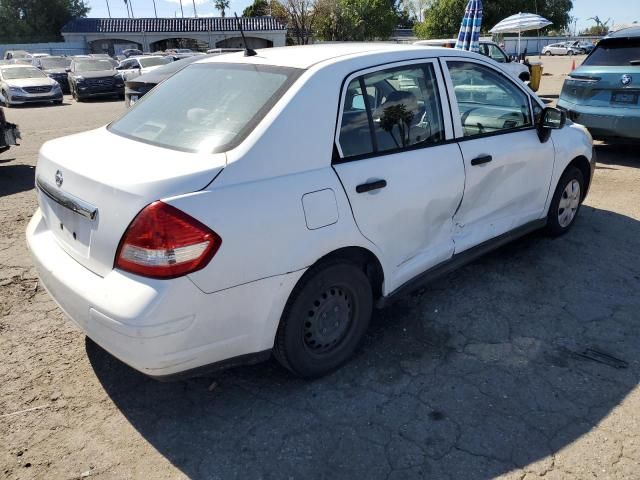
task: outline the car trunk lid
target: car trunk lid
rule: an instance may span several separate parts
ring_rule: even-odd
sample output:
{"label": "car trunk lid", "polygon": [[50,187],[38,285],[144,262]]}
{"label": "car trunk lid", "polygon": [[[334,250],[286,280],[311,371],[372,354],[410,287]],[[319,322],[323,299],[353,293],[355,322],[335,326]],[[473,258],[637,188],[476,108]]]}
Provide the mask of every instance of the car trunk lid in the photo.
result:
{"label": "car trunk lid", "polygon": [[111,133],[105,128],[95,130],[45,143],[40,152],[36,173],[38,187],[38,200],[44,217],[60,246],[79,263],[100,276],[106,275],[113,267],[116,250],[124,232],[137,213],[152,201],[200,190],[209,184],[225,166],[226,154],[190,153],[158,147]]}
{"label": "car trunk lid", "polygon": [[597,107],[622,108],[636,107],[640,106],[640,65],[630,65],[626,66],[587,66],[577,69],[568,76],[563,87],[561,97],[570,102]]}

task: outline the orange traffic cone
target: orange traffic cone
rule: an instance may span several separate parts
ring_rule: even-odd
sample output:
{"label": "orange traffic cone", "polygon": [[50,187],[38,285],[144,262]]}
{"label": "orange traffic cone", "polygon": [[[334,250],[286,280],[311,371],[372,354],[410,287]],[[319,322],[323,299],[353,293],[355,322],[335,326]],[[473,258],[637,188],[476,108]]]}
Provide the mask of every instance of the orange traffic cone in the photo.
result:
{"label": "orange traffic cone", "polygon": [[572,63],[571,72],[572,72],[576,69],[576,65],[575,58]]}

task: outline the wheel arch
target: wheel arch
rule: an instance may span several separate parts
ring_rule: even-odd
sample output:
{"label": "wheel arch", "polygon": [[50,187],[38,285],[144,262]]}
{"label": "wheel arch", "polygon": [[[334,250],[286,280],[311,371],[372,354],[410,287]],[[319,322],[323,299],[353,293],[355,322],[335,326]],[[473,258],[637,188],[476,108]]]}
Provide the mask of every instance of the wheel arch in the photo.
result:
{"label": "wheel arch", "polygon": [[585,156],[581,155],[575,158],[568,164],[563,173],[568,169],[572,167],[578,168],[581,172],[585,183],[584,188],[582,194],[582,201],[585,198],[589,189],[591,180],[591,168],[590,164],[588,160]]}
{"label": "wheel arch", "polygon": [[340,248],[332,251],[319,258],[310,268],[325,262],[343,259],[344,260],[355,263],[361,267],[369,279],[372,287],[374,300],[382,296],[384,281],[384,271],[381,263],[375,254],[366,248],[358,246],[349,246]]}

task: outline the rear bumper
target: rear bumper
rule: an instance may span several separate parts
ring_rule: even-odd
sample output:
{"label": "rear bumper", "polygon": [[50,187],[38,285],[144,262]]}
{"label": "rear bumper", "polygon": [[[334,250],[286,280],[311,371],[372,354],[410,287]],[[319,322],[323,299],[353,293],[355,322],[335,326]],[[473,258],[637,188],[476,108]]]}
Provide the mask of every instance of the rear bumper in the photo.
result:
{"label": "rear bumper", "polygon": [[38,209],[27,227],[27,241],[42,284],[69,318],[96,343],[128,365],[152,377],[167,377],[240,356],[261,352],[272,348],[278,323],[289,294],[303,272],[297,272],[261,280],[214,293],[205,294],[186,277],[169,280],[152,280],[114,270],[104,277],[100,277],[73,260],[58,244]]}
{"label": "rear bumper", "polygon": [[557,104],[558,108],[566,111],[568,118],[575,122],[583,125],[587,128],[594,138],[598,139],[609,138],[617,138],[640,139],[640,108],[616,108],[594,107],[575,104],[567,101],[560,98]]}

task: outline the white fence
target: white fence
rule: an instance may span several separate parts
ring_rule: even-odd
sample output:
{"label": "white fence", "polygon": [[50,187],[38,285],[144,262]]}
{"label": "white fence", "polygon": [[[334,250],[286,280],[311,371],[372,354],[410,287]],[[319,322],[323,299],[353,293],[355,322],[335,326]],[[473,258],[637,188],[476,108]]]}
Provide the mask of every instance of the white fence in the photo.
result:
{"label": "white fence", "polygon": [[51,55],[76,55],[88,53],[84,42],[51,42],[49,43],[14,44],[0,44],[0,58],[4,58],[5,51],[10,50],[24,50],[31,53],[47,53]]}
{"label": "white fence", "polygon": [[[577,41],[592,43],[603,37],[593,36],[567,37],[565,36],[550,37],[546,36],[529,36],[525,37],[523,36],[520,40],[520,52],[525,52],[529,55],[539,54],[545,45],[556,43],[579,40]],[[504,44],[505,50],[509,55],[515,55],[518,51],[518,36],[514,37],[504,37],[498,41],[494,36],[494,40]]]}

